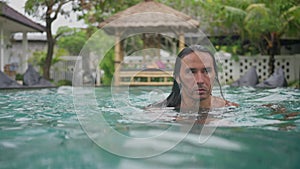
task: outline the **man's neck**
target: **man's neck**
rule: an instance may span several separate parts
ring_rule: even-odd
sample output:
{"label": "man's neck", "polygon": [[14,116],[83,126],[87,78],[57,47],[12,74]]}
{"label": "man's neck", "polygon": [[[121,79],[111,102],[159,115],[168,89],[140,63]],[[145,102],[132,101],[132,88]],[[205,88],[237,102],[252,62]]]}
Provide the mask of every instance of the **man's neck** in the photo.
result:
{"label": "man's neck", "polygon": [[209,108],[207,109],[211,108],[212,102],[211,104],[212,100],[212,96],[211,95],[207,98],[202,100],[200,100],[200,103],[199,107],[202,108]]}
{"label": "man's neck", "polygon": [[184,110],[187,112],[191,111],[192,112],[198,112],[199,108],[210,109],[211,107],[211,102],[212,96],[209,96],[209,97],[203,100],[199,101],[200,100],[195,100],[187,97],[183,97],[186,99],[182,99],[181,102],[180,106],[181,108],[179,109]]}

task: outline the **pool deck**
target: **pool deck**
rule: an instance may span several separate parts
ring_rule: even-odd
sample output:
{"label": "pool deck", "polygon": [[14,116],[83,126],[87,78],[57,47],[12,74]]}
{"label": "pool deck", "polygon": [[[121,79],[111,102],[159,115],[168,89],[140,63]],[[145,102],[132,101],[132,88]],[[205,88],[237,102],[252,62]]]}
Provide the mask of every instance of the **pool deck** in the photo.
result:
{"label": "pool deck", "polygon": [[48,88],[46,89],[51,88],[58,88],[58,86],[22,86],[20,87],[0,87],[0,91],[3,90],[17,90],[22,89],[20,90],[26,89],[30,89],[28,90],[33,89],[44,89]]}

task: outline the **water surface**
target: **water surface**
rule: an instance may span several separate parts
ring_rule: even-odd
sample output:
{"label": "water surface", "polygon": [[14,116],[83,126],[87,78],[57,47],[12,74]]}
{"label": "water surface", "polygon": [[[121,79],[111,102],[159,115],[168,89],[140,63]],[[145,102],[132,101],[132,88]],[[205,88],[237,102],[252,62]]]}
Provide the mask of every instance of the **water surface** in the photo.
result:
{"label": "water surface", "polygon": [[[103,149],[92,140],[84,130],[77,116],[73,102],[74,100],[71,87],[63,87],[56,89],[26,90],[16,90],[0,91],[0,167],[9,169],[18,168],[103,168],[144,168],[258,168],[300,168],[299,160],[300,156],[300,94],[299,90],[287,88],[271,89],[233,88],[224,86],[225,98],[240,104],[239,108],[222,110],[214,114],[218,120],[216,130],[203,145],[199,143],[199,135],[203,126],[202,124],[194,124],[187,136],[173,148],[161,154],[148,158],[137,159],[127,158],[113,154]],[[165,114],[146,113],[142,108],[152,102],[167,96],[171,87],[138,87],[130,88],[127,103],[119,97],[111,98],[111,87],[101,87],[94,90],[98,107],[95,116],[101,114],[105,117],[105,121],[114,129],[124,135],[135,137],[143,137],[147,138],[162,133],[170,127],[174,125],[174,130],[166,135],[163,139],[145,143],[145,146],[131,145],[122,140],[116,140],[106,137],[101,139],[109,145],[127,145],[132,152],[143,152],[163,149],[174,141],[177,137],[186,134],[181,131],[185,124],[174,121],[175,112],[169,111]],[[95,127],[98,123],[105,123],[96,119]]]}

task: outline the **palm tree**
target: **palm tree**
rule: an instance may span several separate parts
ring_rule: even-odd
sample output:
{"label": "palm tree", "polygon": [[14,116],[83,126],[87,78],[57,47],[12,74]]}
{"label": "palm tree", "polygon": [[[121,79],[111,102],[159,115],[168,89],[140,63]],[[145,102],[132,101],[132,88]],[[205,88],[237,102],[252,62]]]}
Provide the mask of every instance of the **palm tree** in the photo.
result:
{"label": "palm tree", "polygon": [[288,37],[300,37],[300,6],[297,0],[277,0],[276,2],[272,2],[264,0],[260,0],[253,2],[249,0],[247,1],[233,0],[225,1],[217,0],[210,4],[213,6],[208,5],[211,12],[214,8],[213,17],[218,21],[218,25],[221,25],[227,29],[233,29],[244,39],[250,40],[259,50],[261,54],[269,54],[269,74],[271,75],[274,71],[275,55],[280,53],[280,39],[285,36]]}

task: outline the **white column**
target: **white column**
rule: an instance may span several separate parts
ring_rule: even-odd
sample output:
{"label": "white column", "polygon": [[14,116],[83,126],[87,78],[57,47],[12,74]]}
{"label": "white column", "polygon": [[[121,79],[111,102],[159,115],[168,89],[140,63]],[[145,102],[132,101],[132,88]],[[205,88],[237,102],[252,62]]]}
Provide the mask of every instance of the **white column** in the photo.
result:
{"label": "white column", "polygon": [[0,25],[0,69],[3,73],[4,71],[4,30],[2,25]]}
{"label": "white column", "polygon": [[101,71],[98,65],[96,68],[96,86],[100,86],[101,84]]}
{"label": "white column", "polygon": [[23,73],[27,70],[28,66],[28,45],[27,32],[23,32],[22,48],[23,50],[22,63],[20,64],[24,65],[22,67],[22,71]]}

